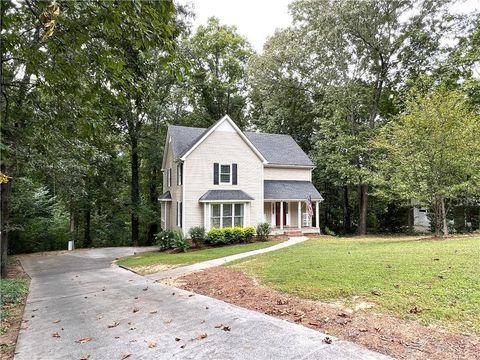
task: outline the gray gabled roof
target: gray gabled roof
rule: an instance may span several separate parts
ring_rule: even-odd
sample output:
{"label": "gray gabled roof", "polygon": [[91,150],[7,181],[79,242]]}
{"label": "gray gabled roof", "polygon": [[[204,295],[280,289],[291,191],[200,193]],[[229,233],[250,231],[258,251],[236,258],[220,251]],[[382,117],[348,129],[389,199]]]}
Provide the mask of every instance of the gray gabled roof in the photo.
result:
{"label": "gray gabled roof", "polygon": [[210,190],[200,197],[199,202],[224,201],[250,201],[255,199],[241,190]]}
{"label": "gray gabled roof", "polygon": [[285,165],[314,166],[313,162],[309,158],[296,142],[290,135],[277,134],[263,133],[245,132],[246,136],[267,160],[270,164]]}
{"label": "gray gabled roof", "polygon": [[264,180],[264,200],[306,200],[310,195],[312,200],[323,200],[322,196],[310,181],[279,180]]}
{"label": "gray gabled roof", "polygon": [[[277,165],[315,166],[310,159],[290,135],[247,132],[243,133],[255,147],[270,164]],[[203,128],[189,127],[173,125],[169,125],[168,131],[171,137],[174,156],[177,158],[183,156],[203,135],[209,129]]]}

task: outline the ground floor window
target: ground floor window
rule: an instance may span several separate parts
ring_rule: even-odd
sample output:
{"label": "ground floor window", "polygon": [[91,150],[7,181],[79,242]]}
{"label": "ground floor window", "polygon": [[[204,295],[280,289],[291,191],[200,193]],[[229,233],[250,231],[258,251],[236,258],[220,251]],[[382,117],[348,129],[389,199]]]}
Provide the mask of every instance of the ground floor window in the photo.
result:
{"label": "ground floor window", "polygon": [[244,204],[230,204],[227,203],[223,204],[211,204],[211,217],[210,221],[211,227],[222,228],[226,227],[239,226],[241,227],[244,226]]}

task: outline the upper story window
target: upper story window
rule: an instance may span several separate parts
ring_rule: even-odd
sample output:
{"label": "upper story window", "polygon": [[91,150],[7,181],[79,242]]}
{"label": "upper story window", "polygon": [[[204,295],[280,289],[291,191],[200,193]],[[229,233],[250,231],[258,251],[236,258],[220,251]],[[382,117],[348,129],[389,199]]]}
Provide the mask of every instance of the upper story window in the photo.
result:
{"label": "upper story window", "polygon": [[178,165],[177,163],[177,185],[182,185],[183,183],[183,163],[179,163]]}
{"label": "upper story window", "polygon": [[214,170],[213,179],[215,185],[238,185],[238,167],[236,163],[228,164],[224,164],[214,163],[213,170]]}
{"label": "upper story window", "polygon": [[167,187],[171,187],[171,168],[169,168],[168,167],[166,176],[167,178]]}
{"label": "upper story window", "polygon": [[222,164],[221,166],[220,164],[220,183],[223,184],[231,184],[231,166],[230,164],[226,165]]}

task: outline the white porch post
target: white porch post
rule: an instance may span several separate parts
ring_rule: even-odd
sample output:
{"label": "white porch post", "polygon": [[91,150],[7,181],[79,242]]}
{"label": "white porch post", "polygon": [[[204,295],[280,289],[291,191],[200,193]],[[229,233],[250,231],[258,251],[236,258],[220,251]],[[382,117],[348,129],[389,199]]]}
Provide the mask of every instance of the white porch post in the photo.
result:
{"label": "white porch post", "polygon": [[207,203],[204,203],[204,227],[207,231],[208,222],[207,224],[208,214],[208,210],[207,212],[208,207]]}
{"label": "white porch post", "polygon": [[316,212],[315,216],[316,222],[316,228],[320,229],[319,222],[319,203],[317,200],[316,205]]}
{"label": "white porch post", "polygon": [[301,229],[301,219],[302,221],[301,212],[301,201],[298,201],[298,215],[297,213],[298,221],[298,229]]}
{"label": "white porch post", "polygon": [[281,200],[280,205],[280,230],[283,230],[283,222],[284,214],[283,203]]}

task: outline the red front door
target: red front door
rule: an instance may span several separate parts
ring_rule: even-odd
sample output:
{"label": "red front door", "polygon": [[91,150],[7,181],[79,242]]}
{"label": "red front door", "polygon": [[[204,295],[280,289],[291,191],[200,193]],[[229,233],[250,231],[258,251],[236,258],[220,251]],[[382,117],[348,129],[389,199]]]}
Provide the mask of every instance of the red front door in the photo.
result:
{"label": "red front door", "polygon": [[[280,226],[280,218],[281,214],[280,213],[281,211],[280,206],[281,202],[276,202],[275,205],[276,222],[276,226]],[[284,227],[286,225],[287,211],[288,211],[287,202],[283,202],[283,223]]]}

